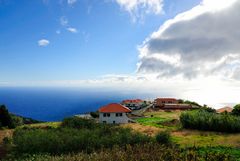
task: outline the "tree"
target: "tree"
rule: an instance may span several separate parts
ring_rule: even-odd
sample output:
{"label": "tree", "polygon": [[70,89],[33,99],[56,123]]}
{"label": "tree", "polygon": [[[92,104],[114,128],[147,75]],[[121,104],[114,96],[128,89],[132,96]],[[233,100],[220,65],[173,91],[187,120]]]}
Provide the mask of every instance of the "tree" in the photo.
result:
{"label": "tree", "polygon": [[13,128],[13,124],[12,119],[5,105],[0,105],[0,124],[4,127],[6,127]]}
{"label": "tree", "polygon": [[240,104],[236,104],[238,105],[235,105],[232,111],[232,114],[235,115],[240,116]]}

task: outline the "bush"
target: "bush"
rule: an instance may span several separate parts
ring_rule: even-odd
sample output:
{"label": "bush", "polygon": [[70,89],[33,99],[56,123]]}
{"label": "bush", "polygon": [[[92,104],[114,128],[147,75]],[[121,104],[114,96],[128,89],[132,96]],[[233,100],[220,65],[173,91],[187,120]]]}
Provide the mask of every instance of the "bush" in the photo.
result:
{"label": "bush", "polygon": [[14,128],[13,122],[11,117],[5,105],[0,105],[0,120],[1,126],[10,128]]}
{"label": "bush", "polygon": [[132,130],[116,126],[112,126],[101,124],[97,124],[92,121],[74,117],[72,118],[64,119],[62,127],[50,129],[39,129],[35,128],[31,129],[26,129],[18,128],[14,131],[13,138],[13,143],[15,146],[15,150],[17,154],[27,153],[32,154],[41,153],[58,154],[74,152],[87,152],[87,153],[102,149],[103,148],[111,148],[116,145],[119,146],[124,147],[127,145],[132,145],[150,142],[151,138],[145,135],[138,133],[132,131]]}
{"label": "bush", "polygon": [[171,142],[170,133],[167,131],[162,131],[164,132],[159,132],[156,136],[156,140],[158,143],[165,144],[170,144]]}
{"label": "bush", "polygon": [[[158,144],[150,143],[145,144],[129,145],[124,148],[115,145],[112,149],[101,149],[100,151],[89,154],[83,153],[83,152],[75,154],[68,154],[57,156],[52,156],[48,154],[30,155],[25,155],[24,157],[18,158],[19,160],[30,161],[34,160],[35,161],[50,161],[48,160],[55,161],[85,161],[89,160],[94,161],[148,161],[201,161],[205,160],[212,161],[223,161],[238,160],[228,153],[228,151],[223,151],[219,152],[216,150],[212,150],[210,149],[202,151],[201,149],[195,148],[186,148],[182,149],[175,147],[166,146]],[[16,161],[16,158],[11,159]]]}
{"label": "bush", "polygon": [[209,112],[202,110],[197,111],[185,112],[181,114],[180,119],[181,122],[183,127],[185,128],[192,129],[204,130],[222,132],[228,132],[232,133],[236,132],[240,132],[240,117],[229,115],[231,114],[218,114]]}
{"label": "bush", "polygon": [[90,115],[94,118],[99,118],[99,112],[97,111],[95,112],[90,112]]}
{"label": "bush", "polygon": [[236,105],[233,107],[232,114],[238,116],[240,116],[240,104],[239,104],[237,105]]}
{"label": "bush", "polygon": [[64,119],[61,126],[63,127],[72,128],[77,128],[82,129],[80,128],[92,129],[96,127],[98,125],[92,120],[90,120],[82,118],[75,116],[76,117],[72,117],[66,118]]}

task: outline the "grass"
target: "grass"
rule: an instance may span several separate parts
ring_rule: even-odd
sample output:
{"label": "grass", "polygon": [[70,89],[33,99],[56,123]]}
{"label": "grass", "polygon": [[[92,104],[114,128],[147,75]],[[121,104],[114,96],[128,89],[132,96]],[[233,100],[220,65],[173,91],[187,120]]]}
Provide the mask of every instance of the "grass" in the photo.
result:
{"label": "grass", "polygon": [[144,116],[146,117],[141,118],[137,118],[136,121],[141,124],[143,125],[157,127],[157,128],[161,128],[169,130],[176,130],[180,127],[178,121],[179,117],[181,113],[180,111],[172,112],[166,112],[163,111],[159,112],[148,112],[144,113]]}
{"label": "grass", "polygon": [[225,147],[240,148],[240,133],[233,134],[229,134],[217,132],[200,131],[196,130],[190,130],[182,129],[180,125],[178,124],[167,124],[173,120],[179,120],[179,117],[181,113],[181,111],[168,112],[160,111],[156,111],[158,112],[145,112],[144,115],[146,117],[136,119],[137,123],[133,125],[128,125],[128,127],[132,128],[137,131],[145,133],[150,133],[150,135],[154,135],[158,133],[157,132],[166,130],[170,131],[174,142],[178,144],[182,147],[194,146],[194,145],[203,147],[210,146],[218,146],[220,145]]}
{"label": "grass", "polygon": [[25,125],[21,126],[20,128],[28,127],[29,128],[56,128],[60,126],[61,124],[61,122],[43,122],[45,123],[40,123]]}

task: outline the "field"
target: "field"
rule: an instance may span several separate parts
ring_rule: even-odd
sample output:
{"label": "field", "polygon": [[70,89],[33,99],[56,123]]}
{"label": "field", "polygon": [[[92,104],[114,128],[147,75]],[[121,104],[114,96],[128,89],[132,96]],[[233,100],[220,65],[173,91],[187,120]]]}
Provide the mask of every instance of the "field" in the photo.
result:
{"label": "field", "polygon": [[236,148],[240,148],[240,133],[235,134],[231,134],[216,132],[211,132],[194,130],[190,130],[182,129],[179,121],[179,117],[181,113],[181,111],[168,112],[160,111],[158,112],[145,112],[144,115],[146,117],[136,119],[137,123],[136,124],[132,124],[124,125],[125,126],[144,133],[150,135],[155,135],[157,132],[162,131],[168,130],[171,134],[174,142],[184,147],[187,146],[220,146]]}

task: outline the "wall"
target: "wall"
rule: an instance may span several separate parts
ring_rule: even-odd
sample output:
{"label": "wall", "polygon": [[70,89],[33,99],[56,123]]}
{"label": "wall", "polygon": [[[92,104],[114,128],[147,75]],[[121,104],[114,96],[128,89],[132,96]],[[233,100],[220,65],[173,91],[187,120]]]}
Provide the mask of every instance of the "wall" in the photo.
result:
{"label": "wall", "polygon": [[105,121],[107,122],[105,123],[112,124],[114,120],[116,124],[123,123],[128,123],[128,120],[131,120],[127,117],[126,113],[122,113],[122,116],[120,116],[116,117],[116,113],[110,113],[110,117],[103,117],[103,113],[100,113],[99,116],[99,122],[102,123]]}

